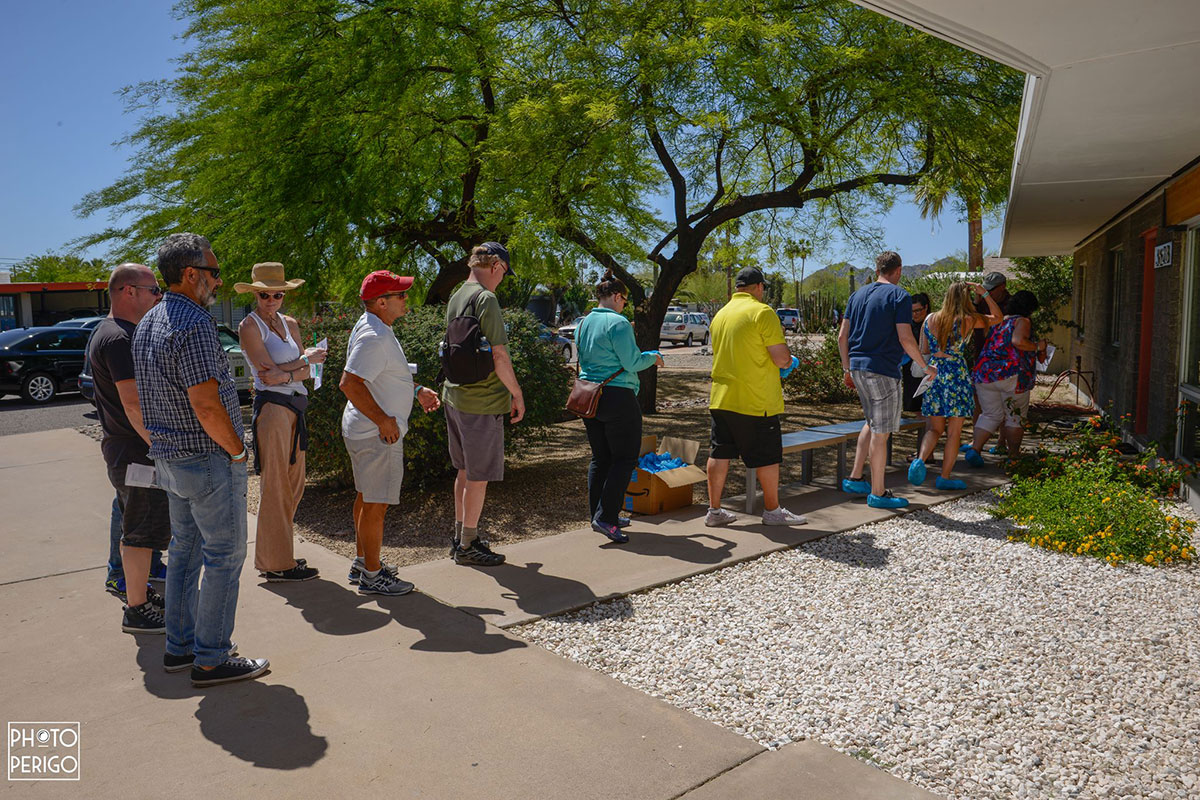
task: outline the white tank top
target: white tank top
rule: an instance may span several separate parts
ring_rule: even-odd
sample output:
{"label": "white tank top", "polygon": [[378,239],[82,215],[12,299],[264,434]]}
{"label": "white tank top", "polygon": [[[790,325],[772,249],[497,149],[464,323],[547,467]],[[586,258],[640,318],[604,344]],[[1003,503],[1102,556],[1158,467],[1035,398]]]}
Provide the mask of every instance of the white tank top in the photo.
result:
{"label": "white tank top", "polygon": [[[293,339],[288,327],[281,317],[280,322],[284,324],[286,339],[282,339],[253,311],[247,315],[253,319],[259,328],[262,341],[272,362],[277,365],[298,359],[301,354],[300,348]],[[247,357],[248,365],[254,379],[255,391],[271,391],[289,395],[296,394],[307,394],[307,389],[302,381],[293,381],[284,384],[268,386],[264,384],[260,378],[255,364]]]}

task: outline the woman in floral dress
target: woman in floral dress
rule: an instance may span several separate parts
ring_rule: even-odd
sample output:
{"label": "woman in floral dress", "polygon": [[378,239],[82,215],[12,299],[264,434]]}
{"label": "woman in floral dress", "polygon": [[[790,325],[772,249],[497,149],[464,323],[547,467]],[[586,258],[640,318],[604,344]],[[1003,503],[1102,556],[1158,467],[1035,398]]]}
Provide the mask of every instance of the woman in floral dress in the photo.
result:
{"label": "woman in floral dress", "polygon": [[[947,434],[940,477],[934,483],[939,490],[960,490],[966,488],[965,482],[950,477],[957,457],[964,420],[973,416],[974,407],[974,389],[964,354],[974,329],[991,327],[1001,321],[1003,315],[997,304],[979,283],[955,282],[948,289],[941,309],[927,318],[921,335],[921,351],[927,355],[929,365],[937,367],[937,373],[922,399],[922,412],[928,422],[918,457],[910,463],[908,478],[915,485],[923,484],[927,473],[925,462],[931,455],[943,433]],[[973,294],[981,295],[988,305],[989,315],[975,313]]]}

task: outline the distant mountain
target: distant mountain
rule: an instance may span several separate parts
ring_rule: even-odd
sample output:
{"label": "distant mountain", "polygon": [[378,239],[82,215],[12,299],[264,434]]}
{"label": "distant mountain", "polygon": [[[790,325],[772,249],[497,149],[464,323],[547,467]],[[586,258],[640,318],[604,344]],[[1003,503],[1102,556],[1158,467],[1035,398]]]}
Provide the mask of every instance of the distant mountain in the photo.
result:
{"label": "distant mountain", "polygon": [[[855,285],[860,286],[874,279],[874,267],[857,267],[847,262],[840,262],[806,274],[805,283],[814,278],[818,284],[827,280],[824,276],[843,279],[852,273],[855,278]],[[903,274],[907,277],[914,277],[930,272],[956,271],[962,268],[961,262],[955,258],[949,256],[938,260],[931,264],[903,264]]]}

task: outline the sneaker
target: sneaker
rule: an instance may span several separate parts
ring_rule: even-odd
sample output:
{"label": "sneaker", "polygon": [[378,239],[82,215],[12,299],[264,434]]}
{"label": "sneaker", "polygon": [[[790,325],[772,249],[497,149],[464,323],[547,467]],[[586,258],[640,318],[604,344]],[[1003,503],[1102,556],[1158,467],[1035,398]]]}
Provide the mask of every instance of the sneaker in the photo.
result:
{"label": "sneaker", "polygon": [[210,670],[205,670],[193,665],[191,672],[191,681],[193,686],[203,687],[259,677],[268,670],[270,665],[268,659],[253,659],[229,656],[222,664]]}
{"label": "sneaker", "polygon": [[[194,654],[189,653],[181,656],[164,653],[164,671],[170,673],[178,672],[193,666],[194,662]],[[232,643],[228,655],[230,656],[236,656],[238,652],[236,643]]]}
{"label": "sneaker", "polygon": [[935,482],[935,487],[940,490],[958,491],[967,489],[965,482],[959,479],[948,479],[938,476]]}
{"label": "sneaker", "polygon": [[907,499],[896,497],[890,489],[882,495],[869,494],[867,500],[867,505],[872,508],[891,509],[898,509],[907,507],[910,503]]}
{"label": "sneaker", "polygon": [[160,562],[157,566],[152,566],[149,577],[150,581],[158,583],[165,583],[167,573],[166,564]]}
{"label": "sneaker", "polygon": [[[348,575],[348,582],[353,585],[358,585],[360,581],[360,574],[365,571],[363,557],[356,557],[352,563]],[[394,576],[397,574],[397,569],[394,565],[390,565],[381,561],[381,569],[389,573]],[[300,560],[298,559],[298,565]]]}
{"label": "sneaker", "polygon": [[593,530],[604,535],[614,543],[623,544],[629,542],[629,537],[622,532],[619,525],[609,525],[597,520],[593,520],[591,526]]}
{"label": "sneaker", "polygon": [[452,557],[455,563],[464,565],[491,566],[497,566],[504,563],[506,559],[505,555],[494,553],[486,544],[476,537],[467,548],[456,547]]}
{"label": "sneaker", "polygon": [[148,584],[146,592],[147,601],[160,610],[165,610],[165,598],[152,586]]}
{"label": "sneaker", "polygon": [[965,460],[971,467],[976,468],[984,466],[984,461],[979,452],[969,445],[968,445],[966,450],[963,451]]}
{"label": "sneaker", "polygon": [[707,512],[704,524],[708,527],[723,527],[737,520],[736,515],[726,509],[710,507]]}
{"label": "sneaker", "polygon": [[629,527],[632,523],[632,519],[627,517],[618,517],[618,521],[617,523],[618,527],[623,528]]}
{"label": "sneaker", "polygon": [[158,634],[165,634],[165,620],[161,611],[150,602],[146,602],[140,606],[125,608],[122,624],[122,630],[127,633]]}
{"label": "sneaker", "polygon": [[105,581],[105,590],[109,593],[121,599],[122,601],[126,600],[126,585],[124,577],[120,578],[111,578]]}
{"label": "sneaker", "polygon": [[399,579],[395,574],[381,568],[377,574],[373,577],[368,574],[366,570],[362,570],[359,575],[358,588],[358,594],[375,594],[391,596],[399,596],[411,592],[415,588],[412,583]]}
{"label": "sneaker", "polygon": [[762,521],[764,525],[785,526],[806,524],[808,520],[802,515],[796,514],[781,506],[773,510],[765,510],[762,515]]}
{"label": "sneaker", "polygon": [[919,486],[923,484],[927,476],[927,469],[924,461],[919,458],[915,458],[910,464],[908,472],[908,480],[911,484]]}
{"label": "sneaker", "polygon": [[865,496],[870,494],[871,488],[869,481],[862,479],[855,479],[847,478],[842,481],[842,492],[857,496]]}
{"label": "sneaker", "polygon": [[277,571],[261,571],[260,576],[265,578],[269,582],[295,582],[306,581],[314,579],[319,576],[319,571],[315,568],[305,566],[298,563],[296,566],[287,570]]}
{"label": "sneaker", "polygon": [[451,541],[449,553],[450,557],[453,558],[455,553],[459,549],[460,543],[460,539],[458,535],[454,535],[451,537]]}

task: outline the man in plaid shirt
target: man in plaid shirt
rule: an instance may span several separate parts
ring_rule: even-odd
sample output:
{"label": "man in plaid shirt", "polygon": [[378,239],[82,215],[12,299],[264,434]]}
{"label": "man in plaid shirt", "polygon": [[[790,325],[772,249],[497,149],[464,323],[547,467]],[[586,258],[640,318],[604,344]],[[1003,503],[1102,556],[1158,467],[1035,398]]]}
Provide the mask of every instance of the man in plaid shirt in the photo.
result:
{"label": "man in plaid shirt", "polygon": [[[261,676],[270,666],[266,659],[238,658],[231,653],[239,583],[247,546],[247,473],[242,420],[235,384],[213,319],[207,310],[221,284],[218,262],[207,239],[194,233],[170,235],[157,251],[157,267],[168,288],[161,302],[142,318],[131,342],[143,421],[150,436],[150,457],[155,463],[158,484],[168,492],[173,533],[168,558],[165,611],[167,640],[163,666],[169,673],[190,668],[193,686],[206,686]],[[203,584],[199,583],[201,565],[205,568]]]}

